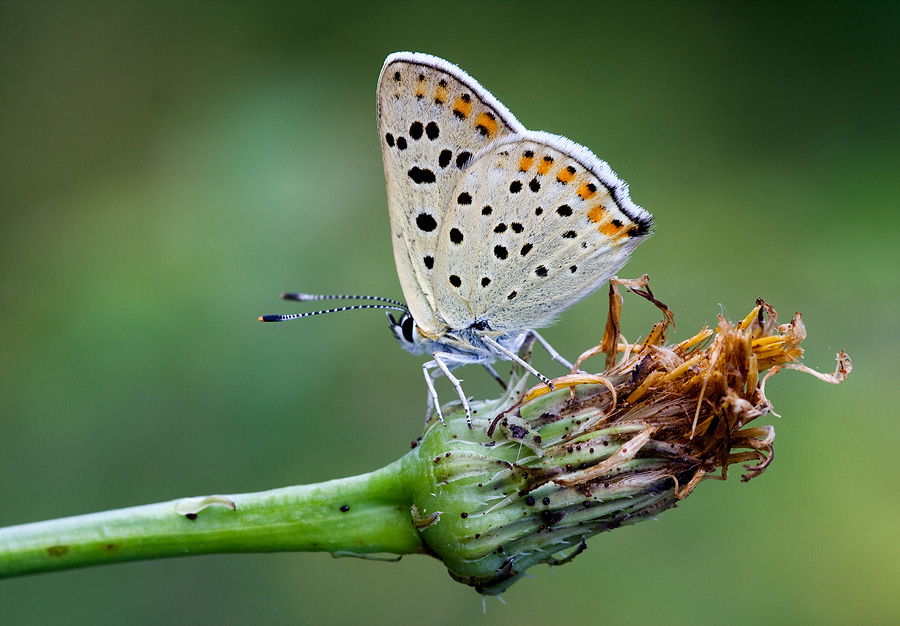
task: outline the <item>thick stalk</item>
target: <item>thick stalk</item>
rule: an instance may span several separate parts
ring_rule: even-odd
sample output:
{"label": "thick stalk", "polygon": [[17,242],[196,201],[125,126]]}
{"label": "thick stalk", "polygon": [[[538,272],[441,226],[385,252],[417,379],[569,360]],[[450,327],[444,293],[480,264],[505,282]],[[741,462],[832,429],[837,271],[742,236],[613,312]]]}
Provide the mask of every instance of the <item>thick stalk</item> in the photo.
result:
{"label": "thick stalk", "polygon": [[410,498],[403,478],[407,461],[405,457],[375,472],[313,485],[287,487],[257,493],[191,498],[15,526],[0,529],[0,577],[116,562],[166,557],[215,553],[294,551],[330,551],[334,553],[363,554],[387,553],[400,555],[423,551],[420,535],[410,521]]}

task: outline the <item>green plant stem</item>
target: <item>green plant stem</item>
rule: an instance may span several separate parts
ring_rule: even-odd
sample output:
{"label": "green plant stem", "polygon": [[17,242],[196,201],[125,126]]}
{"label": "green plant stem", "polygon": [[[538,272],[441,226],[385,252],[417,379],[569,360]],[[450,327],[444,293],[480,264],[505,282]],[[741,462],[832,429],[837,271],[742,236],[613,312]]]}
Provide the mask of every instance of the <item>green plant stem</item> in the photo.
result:
{"label": "green plant stem", "polygon": [[410,521],[411,500],[404,477],[410,454],[381,469],[367,474],[311,485],[287,487],[257,493],[185,499],[15,526],[0,529],[0,577],[116,562],[176,556],[219,553],[293,551],[325,551],[358,555],[382,553],[401,555],[424,551],[420,535]]}

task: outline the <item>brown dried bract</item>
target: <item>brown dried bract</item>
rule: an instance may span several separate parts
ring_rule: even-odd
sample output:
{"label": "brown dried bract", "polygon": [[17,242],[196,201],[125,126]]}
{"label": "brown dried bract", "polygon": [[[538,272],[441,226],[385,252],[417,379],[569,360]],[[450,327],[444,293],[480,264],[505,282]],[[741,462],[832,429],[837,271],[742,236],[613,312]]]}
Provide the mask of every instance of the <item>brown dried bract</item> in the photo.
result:
{"label": "brown dried bract", "polygon": [[[821,375],[798,363],[804,351],[799,346],[807,334],[799,313],[787,324],[778,325],[776,311],[761,298],[748,316],[736,324],[719,315],[716,329],[704,328],[691,338],[672,345],[665,344],[667,332],[675,324],[672,312],[651,294],[646,275],[636,280],[610,280],[609,315],[602,344],[580,355],[571,374],[559,379],[560,385],[570,387],[572,410],[584,410],[588,399],[575,400],[576,385],[601,382],[610,391],[594,401],[603,405],[603,412],[572,434],[579,436],[592,429],[609,429],[620,425],[637,429],[625,445],[614,455],[603,462],[556,479],[556,483],[571,487],[608,475],[613,468],[632,458],[663,453],[670,457],[670,471],[666,475],[675,480],[677,498],[685,498],[703,477],[725,479],[730,464],[746,463],[743,481],[760,475],[773,459],[774,427],[768,426],[747,427],[756,418],[775,412],[765,393],[765,382],[782,368],[801,370],[832,384],[842,382],[852,369],[849,357],[842,351],[837,355],[838,367],[833,375]],[[631,345],[620,334],[622,306],[619,284],[650,301],[663,312],[663,319],[655,324],[644,340]],[[575,374],[589,358],[601,353],[607,354],[605,371],[597,375]],[[536,387],[524,396],[523,403],[538,397],[546,387]]]}

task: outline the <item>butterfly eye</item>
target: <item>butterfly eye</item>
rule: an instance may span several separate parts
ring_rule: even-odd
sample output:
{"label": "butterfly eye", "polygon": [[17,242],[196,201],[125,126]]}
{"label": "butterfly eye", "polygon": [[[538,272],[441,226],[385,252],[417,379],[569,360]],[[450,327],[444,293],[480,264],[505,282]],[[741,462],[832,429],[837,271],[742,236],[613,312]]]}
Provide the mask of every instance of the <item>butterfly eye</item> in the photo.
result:
{"label": "butterfly eye", "polygon": [[414,343],[414,338],[413,334],[415,323],[412,317],[408,314],[404,314],[401,319],[400,322],[403,338],[410,343]]}

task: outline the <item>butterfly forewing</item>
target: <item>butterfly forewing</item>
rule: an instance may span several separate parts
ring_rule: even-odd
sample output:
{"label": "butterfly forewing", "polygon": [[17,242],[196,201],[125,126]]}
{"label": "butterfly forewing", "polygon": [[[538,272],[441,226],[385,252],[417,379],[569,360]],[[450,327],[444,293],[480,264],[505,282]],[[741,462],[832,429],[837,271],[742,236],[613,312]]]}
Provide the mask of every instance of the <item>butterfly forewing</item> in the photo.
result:
{"label": "butterfly forewing", "polygon": [[493,330],[516,331],[539,328],[552,322],[555,316],[597,289],[623,266],[631,252],[649,231],[651,216],[630,201],[626,185],[590,151],[562,137],[539,132],[526,131],[495,143],[477,155],[450,194],[450,207],[439,238],[434,291],[440,316],[453,328],[463,328],[477,321],[487,321]]}
{"label": "butterfly forewing", "polygon": [[399,53],[388,57],[382,70],[377,91],[378,124],[383,153],[394,254],[401,286],[411,312],[419,327],[427,331],[437,331],[443,324],[436,316],[438,305],[433,285],[436,259],[452,193],[473,155],[502,138],[524,130],[509,112],[473,79],[454,65],[428,54]]}

